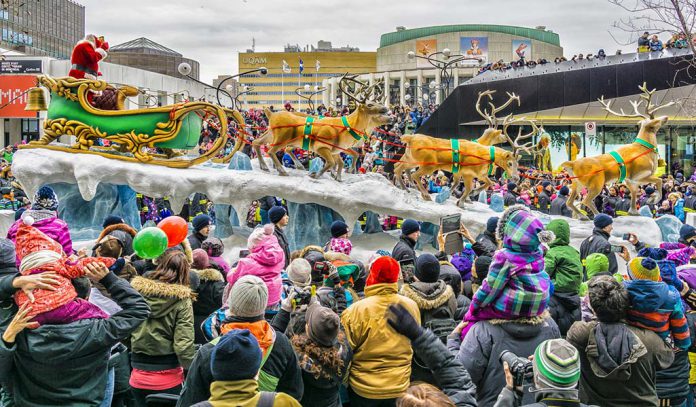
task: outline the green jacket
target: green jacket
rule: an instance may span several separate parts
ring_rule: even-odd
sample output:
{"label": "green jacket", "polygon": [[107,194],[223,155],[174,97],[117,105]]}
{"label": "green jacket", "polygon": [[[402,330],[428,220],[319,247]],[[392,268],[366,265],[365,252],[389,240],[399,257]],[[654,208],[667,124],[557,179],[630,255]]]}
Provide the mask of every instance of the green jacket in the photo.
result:
{"label": "green jacket", "polygon": [[86,319],[62,325],[45,325],[33,330],[26,330],[20,333],[12,347],[6,347],[4,341],[0,341],[0,376],[4,386],[8,383],[16,405],[33,407],[44,406],[98,406],[102,401],[107,381],[107,369],[112,346],[128,337],[134,329],[148,317],[149,311],[146,301],[124,280],[111,273],[100,281],[123,310],[105,319]]}
{"label": "green jacket", "polygon": [[553,232],[556,236],[545,256],[545,270],[554,284],[554,288],[555,292],[573,293],[577,294],[583,278],[583,270],[579,251],[569,245],[570,235],[570,229],[568,224],[565,220],[557,219],[552,221],[547,225],[546,229]]}
{"label": "green jacket", "polygon": [[142,277],[135,277],[131,282],[132,286],[144,296],[152,311],[150,317],[131,335],[131,347],[132,353],[150,356],[169,356],[175,354],[181,366],[188,370],[195,354],[194,341],[194,320],[192,304],[192,290],[186,286],[161,282]]}

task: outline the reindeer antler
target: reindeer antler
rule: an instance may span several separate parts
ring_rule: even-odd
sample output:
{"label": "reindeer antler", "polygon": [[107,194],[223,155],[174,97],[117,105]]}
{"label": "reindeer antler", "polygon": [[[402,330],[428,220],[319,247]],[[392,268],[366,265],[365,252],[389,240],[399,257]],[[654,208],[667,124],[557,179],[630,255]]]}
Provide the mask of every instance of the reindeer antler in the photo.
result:
{"label": "reindeer antler", "polygon": [[643,92],[641,96],[642,100],[646,101],[646,105],[645,112],[647,116],[651,119],[655,118],[654,116],[657,111],[664,108],[674,105],[676,103],[673,101],[665,104],[655,105],[651,102],[652,97],[656,90],[656,89],[651,90],[653,91],[648,90],[646,82],[645,82],[638,88]]}
{"label": "reindeer antler", "polygon": [[[517,156],[521,150],[528,154],[535,154],[532,150],[534,143],[530,141],[520,145],[519,143],[532,137],[537,134],[539,129],[534,120],[527,120],[524,118],[512,119],[512,115],[507,115],[504,119],[503,129],[502,132],[513,149],[513,154]],[[519,128],[517,137],[514,140],[509,136],[508,131],[509,126],[515,123],[523,122],[524,121],[529,122],[532,128],[532,131],[526,134],[522,135],[522,127]]]}
{"label": "reindeer antler", "polygon": [[[603,106],[606,111],[613,115],[620,117],[633,117],[637,118],[639,117],[648,120],[653,120],[656,112],[661,109],[674,105],[674,101],[665,104],[655,105],[652,102],[652,98],[657,89],[648,90],[646,82],[644,82],[639,88],[642,92],[639,101],[629,101],[634,110],[634,114],[627,114],[621,108],[618,113],[610,108],[613,101],[605,101],[604,96],[597,100]],[[645,106],[643,113],[638,109],[643,105]]]}
{"label": "reindeer antler", "polygon": [[[370,90],[371,86],[369,86],[365,83],[356,79],[357,75],[348,76],[348,73],[345,73],[339,81],[339,89],[349,97],[358,103],[364,104],[369,97],[371,92],[366,92],[366,90]],[[352,82],[356,84],[356,92],[351,92],[347,87],[347,82]]]}
{"label": "reindeer antler", "polygon": [[[494,105],[492,96],[495,91],[489,90],[480,93],[476,103],[476,109],[479,114],[489,123],[489,127],[493,128],[497,128],[498,122],[496,116],[496,114],[508,107],[511,104],[516,101],[518,106],[520,105],[520,100],[519,96],[514,93],[507,92],[508,100],[502,105],[498,107]],[[490,108],[490,112],[485,108],[482,112],[480,106],[480,101],[486,95],[489,99],[488,104]]]}
{"label": "reindeer antler", "polygon": [[477,100],[475,107],[480,116],[481,116],[489,123],[489,127],[496,128],[495,117],[490,115],[487,110],[482,111],[480,105],[481,100],[484,96],[488,97],[491,102],[493,98],[493,94],[497,91],[493,90],[487,90],[482,92],[479,92]]}

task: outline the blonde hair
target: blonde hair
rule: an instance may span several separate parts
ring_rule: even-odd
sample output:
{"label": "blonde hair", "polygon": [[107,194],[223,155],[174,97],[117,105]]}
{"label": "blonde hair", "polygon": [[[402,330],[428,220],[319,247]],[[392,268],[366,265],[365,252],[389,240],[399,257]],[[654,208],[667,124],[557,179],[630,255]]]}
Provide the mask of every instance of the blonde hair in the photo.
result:
{"label": "blonde hair", "polygon": [[428,383],[416,382],[409,387],[404,395],[397,399],[396,404],[397,407],[455,407],[455,405],[449,398],[449,397],[436,387]]}

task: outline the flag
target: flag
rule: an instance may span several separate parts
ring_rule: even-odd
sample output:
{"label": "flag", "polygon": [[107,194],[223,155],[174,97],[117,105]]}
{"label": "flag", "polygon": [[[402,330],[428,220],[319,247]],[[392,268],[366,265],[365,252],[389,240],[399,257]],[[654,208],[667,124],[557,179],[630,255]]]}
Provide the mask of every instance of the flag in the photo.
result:
{"label": "flag", "polygon": [[303,61],[300,57],[299,59],[299,73],[302,74],[304,69]]}
{"label": "flag", "polygon": [[284,60],[282,62],[282,69],[283,73],[290,73],[291,71],[291,69],[288,63]]}
{"label": "flag", "polygon": [[319,72],[321,66],[320,65],[320,61],[318,60],[316,60],[315,64],[315,68],[316,72]]}

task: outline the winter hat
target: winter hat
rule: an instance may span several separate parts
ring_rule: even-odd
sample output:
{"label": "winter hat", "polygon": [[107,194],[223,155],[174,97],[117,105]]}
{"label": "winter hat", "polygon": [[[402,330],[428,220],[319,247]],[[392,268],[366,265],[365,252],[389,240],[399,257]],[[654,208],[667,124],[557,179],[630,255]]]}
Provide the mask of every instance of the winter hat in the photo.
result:
{"label": "winter hat", "polygon": [[307,334],[314,342],[324,347],[331,347],[336,344],[340,325],[340,320],[337,314],[330,309],[323,306],[317,302],[315,302],[307,308],[306,314]]}
{"label": "winter hat", "polygon": [[540,243],[551,243],[555,238],[555,234],[550,231],[546,231],[542,222],[530,213],[528,208],[522,205],[512,205],[503,214],[498,223],[496,234],[498,241],[502,241],[504,247],[514,252],[527,253],[531,253],[539,250]]}
{"label": "winter hat", "polygon": [[587,275],[588,280],[600,273],[607,273],[609,270],[609,264],[608,259],[606,255],[601,253],[592,253],[586,257],[585,262],[585,268]]}
{"label": "winter hat", "polygon": [[209,257],[219,257],[223,255],[224,251],[224,246],[222,242],[219,238],[210,237],[203,241],[201,245],[201,249],[205,250]]}
{"label": "winter hat", "polygon": [[680,237],[680,241],[681,240],[685,242],[689,240],[688,239],[695,237],[696,237],[696,228],[690,225],[686,224],[682,225],[679,232]]}
{"label": "winter hat", "polygon": [[209,261],[209,257],[205,250],[201,249],[196,249],[192,251],[193,262],[191,267],[196,270],[202,270],[206,269],[210,267]]}
{"label": "winter hat", "polygon": [[567,196],[569,193],[570,192],[568,186],[565,186],[564,184],[564,186],[560,188],[559,193],[562,196]]}
{"label": "winter hat", "polygon": [[406,236],[412,234],[412,233],[420,231],[420,224],[416,221],[412,219],[405,219],[402,224],[401,231],[402,229],[402,235]]}
{"label": "winter hat", "polygon": [[517,188],[517,187],[516,183],[512,182],[508,182],[507,185],[507,191],[511,192],[512,191]]}
{"label": "winter hat", "polygon": [[[214,381],[233,381],[253,379],[257,374],[261,366],[262,354],[259,344],[255,336],[251,334],[249,330],[245,329],[233,329],[222,337],[212,350],[210,363],[212,376]],[[229,363],[232,359],[236,363]]]}
{"label": "winter hat", "polygon": [[499,218],[497,217],[491,217],[487,220],[486,229],[487,231],[491,233],[495,233],[498,224]]}
{"label": "winter hat", "polygon": [[43,186],[35,193],[33,201],[32,209],[37,210],[43,210],[56,211],[58,208],[58,200],[57,196],[55,192],[51,187],[47,186]]}
{"label": "winter hat", "polygon": [[676,288],[680,293],[684,287],[682,281],[678,278],[676,265],[674,261],[668,259],[669,253],[667,250],[660,248],[645,248],[638,251],[638,256],[645,257],[655,260],[658,267],[661,279],[667,284]]}
{"label": "winter hat", "polygon": [[267,224],[262,227],[258,227],[254,229],[248,238],[247,247],[249,250],[253,250],[257,246],[265,239],[272,234],[273,236],[274,228],[273,224]]}
{"label": "winter hat", "polygon": [[595,227],[599,229],[602,229],[612,224],[613,224],[613,220],[610,215],[604,214],[603,213],[595,216],[593,222]]}
{"label": "winter hat", "polygon": [[533,365],[534,375],[537,383],[541,385],[540,388],[563,389],[569,389],[574,388],[579,380],[581,372],[579,353],[575,347],[567,341],[563,339],[550,339],[543,342],[536,348]]}
{"label": "winter hat", "polygon": [[279,222],[287,213],[287,212],[283,206],[273,206],[268,212],[268,216],[271,223],[275,224]]}
{"label": "winter hat", "polygon": [[485,280],[488,274],[489,269],[493,259],[489,256],[479,256],[475,261],[474,266],[475,264],[475,269],[477,277],[480,281]]}
{"label": "winter hat", "polygon": [[307,287],[311,282],[311,274],[312,268],[308,261],[303,258],[296,258],[288,265],[287,270],[288,277],[293,284],[298,287]]}
{"label": "winter hat", "polygon": [[553,184],[549,181],[543,181],[542,184],[542,188],[545,189],[549,186],[550,186]]}
{"label": "winter hat", "polygon": [[426,283],[434,283],[438,281],[440,272],[440,264],[436,257],[429,253],[424,253],[417,257],[416,264],[415,277],[420,281]]}
{"label": "winter hat", "polygon": [[198,232],[204,228],[211,225],[212,223],[212,218],[207,215],[203,214],[199,214],[194,217],[192,221],[192,225],[195,231]]}
{"label": "winter hat", "polygon": [[332,237],[334,238],[338,238],[348,233],[348,227],[343,221],[337,220],[332,223],[330,228]]}
{"label": "winter hat", "polygon": [[104,220],[102,226],[104,228],[108,228],[106,227],[114,225],[119,224],[123,224],[125,223],[124,219],[118,216],[114,215],[108,215]]}
{"label": "winter hat", "polygon": [[365,284],[367,286],[384,283],[397,283],[400,273],[400,267],[397,261],[391,257],[383,256],[376,259],[372,264],[370,268],[370,272]]}
{"label": "winter hat", "polygon": [[231,289],[228,301],[229,313],[234,316],[241,317],[256,317],[264,315],[268,300],[268,290],[266,284],[258,277],[251,275],[247,275],[238,279]]}
{"label": "winter hat", "polygon": [[469,280],[471,277],[471,272],[474,262],[476,255],[473,249],[467,244],[462,251],[453,255],[451,259],[451,264],[457,269],[460,274],[462,280]]}
{"label": "winter hat", "polygon": [[646,195],[648,196],[652,195],[655,191],[656,190],[652,187],[649,186],[644,189]]}
{"label": "winter hat", "polygon": [[661,281],[659,269],[656,262],[652,259],[644,257],[636,257],[628,263],[627,273],[630,280],[638,280]]}
{"label": "winter hat", "polygon": [[[61,259],[64,255],[62,247],[59,243],[46,235],[40,230],[32,226],[34,219],[30,216],[25,215],[22,223],[19,224],[15,242],[16,248],[16,255],[20,262],[20,272],[33,268],[33,263],[36,263],[40,251],[41,257],[45,259],[49,258],[55,260]],[[45,261],[40,262],[45,263]]]}

